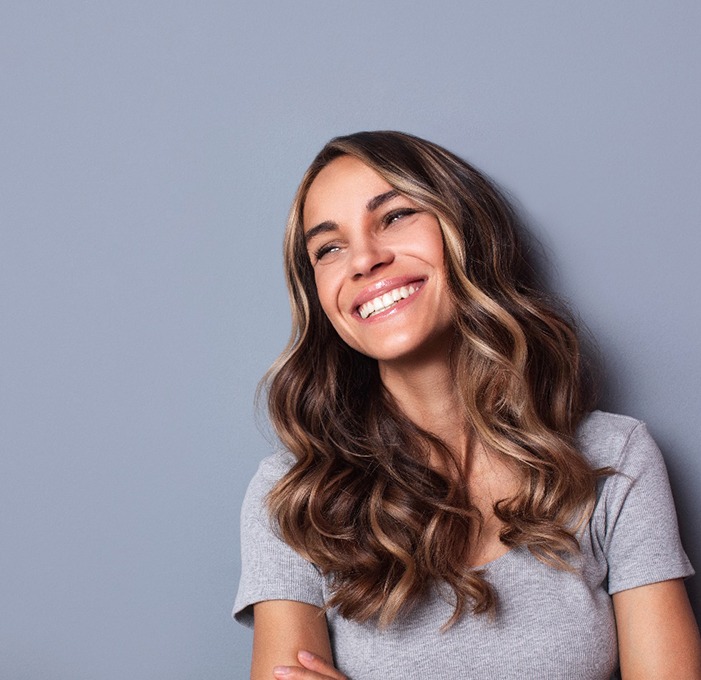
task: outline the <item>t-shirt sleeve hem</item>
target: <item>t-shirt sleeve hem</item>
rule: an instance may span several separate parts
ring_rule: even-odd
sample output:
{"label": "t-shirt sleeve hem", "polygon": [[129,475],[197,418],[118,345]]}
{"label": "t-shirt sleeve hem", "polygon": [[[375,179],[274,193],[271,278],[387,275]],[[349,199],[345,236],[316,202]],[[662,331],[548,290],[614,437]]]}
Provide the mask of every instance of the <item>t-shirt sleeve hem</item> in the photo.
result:
{"label": "t-shirt sleeve hem", "polygon": [[307,591],[302,590],[280,589],[268,589],[263,592],[258,592],[248,593],[244,599],[238,600],[235,603],[232,615],[235,620],[245,626],[251,628],[253,627],[253,605],[259,602],[274,600],[287,600],[299,602],[323,608],[324,602],[316,595]]}
{"label": "t-shirt sleeve hem", "polygon": [[608,593],[611,595],[627,590],[668,580],[683,578],[688,578],[694,575],[695,571],[688,562],[675,565],[665,565],[664,570],[656,569],[652,569],[624,578],[620,578],[613,582],[609,582]]}

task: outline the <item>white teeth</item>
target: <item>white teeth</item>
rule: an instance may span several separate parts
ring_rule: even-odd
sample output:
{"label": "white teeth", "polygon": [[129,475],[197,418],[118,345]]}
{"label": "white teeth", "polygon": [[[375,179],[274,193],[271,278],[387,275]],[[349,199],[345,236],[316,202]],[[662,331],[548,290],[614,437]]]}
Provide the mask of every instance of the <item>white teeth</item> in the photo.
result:
{"label": "white teeth", "polygon": [[402,299],[406,299],[420,288],[412,285],[396,288],[361,305],[358,310],[362,319],[366,319],[373,314],[384,310],[392,306]]}

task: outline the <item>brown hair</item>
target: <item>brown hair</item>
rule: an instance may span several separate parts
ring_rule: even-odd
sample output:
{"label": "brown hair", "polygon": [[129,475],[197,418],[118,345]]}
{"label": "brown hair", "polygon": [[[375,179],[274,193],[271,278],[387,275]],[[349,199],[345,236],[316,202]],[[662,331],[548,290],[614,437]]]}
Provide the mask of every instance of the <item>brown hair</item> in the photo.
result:
{"label": "brown hair", "polygon": [[[546,296],[528,284],[532,277],[521,247],[517,217],[495,186],[473,167],[441,147],[408,134],[384,131],[359,133],[331,140],[315,158],[302,180],[291,209],[283,246],[294,325],[288,346],[266,376],[270,417],[282,443],[297,460],[268,496],[269,509],[283,539],[329,577],[331,595],[328,604],[347,618],[386,625],[418,603],[436,583],[448,584],[455,607],[449,626],[469,608],[476,613],[493,610],[496,597],[481,571],[467,568],[470,528],[482,520],[470,501],[453,452],[435,436],[419,428],[403,414],[380,381],[377,363],[346,345],[331,326],[318,301],[312,267],[303,239],[302,212],[309,187],[322,168],[341,155],[351,155],[371,167],[393,187],[437,216],[442,230],[449,288],[454,299],[456,339],[451,354],[465,415],[465,424],[487,450],[503,455],[519,473],[520,487],[515,496],[496,502],[494,511],[504,525],[499,537],[508,547],[525,546],[539,559],[560,569],[571,569],[568,559],[578,551],[576,532],[592,512],[597,476],[575,447],[575,429],[590,405],[575,328]],[[437,451],[444,463],[440,471],[427,463],[429,450]]]}

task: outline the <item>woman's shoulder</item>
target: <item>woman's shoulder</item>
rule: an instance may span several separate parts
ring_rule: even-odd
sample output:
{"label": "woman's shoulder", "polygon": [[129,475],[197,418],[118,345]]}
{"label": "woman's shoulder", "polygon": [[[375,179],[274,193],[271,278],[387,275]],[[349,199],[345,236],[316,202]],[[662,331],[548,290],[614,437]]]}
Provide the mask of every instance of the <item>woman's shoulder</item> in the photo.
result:
{"label": "woman's shoulder", "polygon": [[643,422],[629,417],[595,411],[583,421],[578,431],[580,450],[595,468],[610,467],[615,472],[599,480],[596,504],[588,527],[593,541],[582,543],[593,548],[596,561],[606,569],[607,589],[610,594],[648,584],[691,575],[693,571],[680,543],[675,509],[666,468],[662,455]]}
{"label": "woman's shoulder", "polygon": [[590,413],[583,419],[577,430],[576,436],[580,451],[594,468],[609,467],[621,471],[633,460],[639,460],[659,457],[659,450],[648,432],[644,422],[631,417],[597,410]]}
{"label": "woman's shoulder", "polygon": [[263,498],[283,476],[291,469],[295,462],[294,456],[286,450],[280,449],[261,460],[255,473],[250,481],[246,495],[250,498]]}
{"label": "woman's shoulder", "polygon": [[295,457],[288,451],[283,449],[279,449],[261,460],[259,464],[258,469],[255,476],[270,479],[278,480],[291,469],[295,462]]}

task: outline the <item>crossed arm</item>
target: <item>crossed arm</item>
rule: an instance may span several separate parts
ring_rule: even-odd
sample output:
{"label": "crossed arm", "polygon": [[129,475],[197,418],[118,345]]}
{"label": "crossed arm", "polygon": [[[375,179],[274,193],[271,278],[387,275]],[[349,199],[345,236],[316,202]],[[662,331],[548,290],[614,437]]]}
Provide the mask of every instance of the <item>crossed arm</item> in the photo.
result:
{"label": "crossed arm", "polygon": [[[701,640],[683,581],[676,579],[630,589],[613,595],[621,670],[623,680],[701,680]],[[283,600],[259,602],[254,608],[254,638],[251,680],[346,680],[345,676],[333,668],[331,650],[326,620],[321,610],[313,605]]]}
{"label": "crossed arm", "polygon": [[296,680],[346,680],[345,676],[333,668],[331,650],[326,619],[322,610],[315,606],[299,602],[283,600],[272,600],[254,604],[254,632],[251,680],[271,680],[275,679]]}

